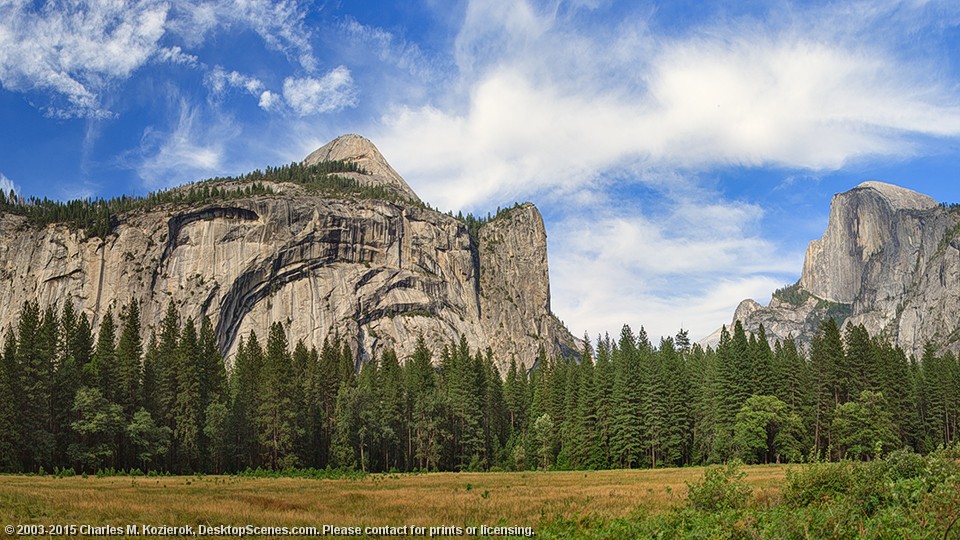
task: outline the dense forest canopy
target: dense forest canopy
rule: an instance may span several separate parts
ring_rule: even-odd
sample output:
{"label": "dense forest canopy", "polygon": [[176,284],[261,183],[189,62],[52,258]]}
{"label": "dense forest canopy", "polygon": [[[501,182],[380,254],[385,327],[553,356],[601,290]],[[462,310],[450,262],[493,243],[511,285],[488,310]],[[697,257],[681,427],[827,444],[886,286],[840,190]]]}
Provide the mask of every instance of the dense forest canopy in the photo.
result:
{"label": "dense forest canopy", "polygon": [[390,350],[357,370],[347,340],[334,336],[318,350],[306,347],[275,323],[266,336],[246,335],[228,372],[218,351],[210,320],[182,320],[172,303],[161,325],[142,343],[138,303],[132,303],[116,313],[108,312],[94,337],[89,320],[68,303],[59,311],[26,303],[15,328],[5,329],[0,357],[0,469],[7,471],[133,469],[184,473],[296,468],[353,468],[364,471],[578,469],[637,468],[716,463],[736,459],[757,463],[826,459],[871,460],[901,447],[925,452],[956,443],[960,408],[960,365],[952,351],[940,354],[930,345],[918,360],[854,325],[841,330],[831,318],[822,323],[809,351],[799,350],[791,339],[770,346],[762,328],[757,335],[747,334],[739,324],[723,332],[717,350],[692,345],[685,331],[652,345],[644,331],[624,326],[618,338],[600,337],[593,348],[587,339],[578,362],[542,355],[529,374],[511,360],[508,372],[499,374],[491,352],[470,350],[463,338],[457,343],[430,343],[418,338],[415,353],[402,361]]}

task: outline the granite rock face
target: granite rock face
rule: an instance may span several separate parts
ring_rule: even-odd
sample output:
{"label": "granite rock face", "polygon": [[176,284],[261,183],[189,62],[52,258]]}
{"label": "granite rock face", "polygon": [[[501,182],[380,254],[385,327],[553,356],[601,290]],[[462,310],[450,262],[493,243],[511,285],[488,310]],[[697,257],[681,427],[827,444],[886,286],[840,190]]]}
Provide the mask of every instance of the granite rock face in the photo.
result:
{"label": "granite rock face", "polygon": [[362,136],[354,134],[348,134],[338,137],[310,154],[304,159],[303,163],[308,165],[315,164],[325,161],[344,161],[354,163],[369,174],[345,173],[338,173],[339,175],[354,179],[362,185],[383,187],[403,199],[416,202],[421,202],[419,198],[406,182],[389,164],[372,142]]}
{"label": "granite rock face", "polygon": [[236,199],[198,207],[181,205],[124,214],[105,241],[61,225],[31,226],[20,216],[0,215],[0,325],[12,325],[26,300],[62,307],[68,300],[88,316],[96,329],[109,308],[115,313],[133,298],[141,301],[144,333],[158,327],[169,302],[174,302],[183,318],[210,316],[222,352],[232,359],[239,340],[253,329],[263,338],[272,322],[282,322],[291,340],[321,347],[325,337],[336,334],[347,339],[359,363],[393,346],[402,359],[411,353],[419,333],[434,347],[465,336],[472,349],[490,347],[501,367],[508,366],[511,356],[528,368],[536,361],[537,344],[542,342],[551,356],[576,346],[574,338],[550,313],[545,231],[539,212],[530,203],[502,214],[481,228],[479,246],[474,245],[463,222],[424,207],[368,140],[347,135],[313,153],[309,159],[356,159],[367,173],[365,182],[385,182],[411,203],[366,199],[348,200],[324,198],[292,184],[270,185],[283,193]]}
{"label": "granite rock face", "polygon": [[[756,331],[762,323],[768,336],[781,339],[791,335],[808,345],[821,319],[832,316],[841,324],[863,325],[872,334],[886,337],[909,353],[920,354],[928,339],[940,349],[957,350],[960,346],[960,312],[956,308],[960,299],[960,218],[956,210],[945,208],[929,197],[897,186],[880,182],[865,182],[851,190],[834,196],[826,230],[822,238],[811,242],[807,250],[801,277],[798,283],[775,294],[768,306],[737,310],[733,321],[740,320],[748,331]],[[718,333],[703,340],[708,344],[718,337]]]}

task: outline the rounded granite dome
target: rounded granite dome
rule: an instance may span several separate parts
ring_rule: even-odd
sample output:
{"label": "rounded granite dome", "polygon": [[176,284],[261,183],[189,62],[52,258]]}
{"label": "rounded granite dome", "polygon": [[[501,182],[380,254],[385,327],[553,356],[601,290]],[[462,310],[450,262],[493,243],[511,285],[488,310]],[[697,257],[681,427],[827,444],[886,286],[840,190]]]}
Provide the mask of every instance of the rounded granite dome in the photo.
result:
{"label": "rounded granite dome", "polygon": [[420,199],[407,183],[389,164],[374,144],[365,137],[355,134],[349,134],[338,137],[310,154],[302,162],[307,165],[315,164],[326,161],[342,161],[355,163],[369,174],[355,178],[362,184],[385,187],[408,199],[419,201]]}
{"label": "rounded granite dome", "polygon": [[891,206],[898,209],[910,209],[921,210],[931,208],[938,204],[935,200],[928,196],[896,185],[877,181],[867,181],[858,185],[854,190],[867,189],[871,189],[877,192],[886,199]]}

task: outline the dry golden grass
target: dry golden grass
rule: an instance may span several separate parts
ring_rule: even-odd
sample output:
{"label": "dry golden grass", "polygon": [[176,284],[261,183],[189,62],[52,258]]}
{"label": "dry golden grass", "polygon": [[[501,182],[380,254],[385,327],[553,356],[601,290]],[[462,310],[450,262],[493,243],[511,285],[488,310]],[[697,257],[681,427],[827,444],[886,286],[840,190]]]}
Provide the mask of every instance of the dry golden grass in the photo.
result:
{"label": "dry golden grass", "polygon": [[[701,478],[703,468],[578,472],[466,473],[435,473],[419,475],[373,475],[361,480],[256,479],[215,476],[204,477],[72,478],[0,476],[0,525],[24,523],[111,525],[141,524],[166,525],[196,525],[319,526],[325,524],[344,526],[413,525],[428,526],[522,525],[535,526],[544,519],[592,515],[607,517],[627,516],[641,507],[657,512],[682,503],[686,495],[686,483]],[[748,481],[759,491],[777,492],[785,474],[786,466],[744,466]]]}

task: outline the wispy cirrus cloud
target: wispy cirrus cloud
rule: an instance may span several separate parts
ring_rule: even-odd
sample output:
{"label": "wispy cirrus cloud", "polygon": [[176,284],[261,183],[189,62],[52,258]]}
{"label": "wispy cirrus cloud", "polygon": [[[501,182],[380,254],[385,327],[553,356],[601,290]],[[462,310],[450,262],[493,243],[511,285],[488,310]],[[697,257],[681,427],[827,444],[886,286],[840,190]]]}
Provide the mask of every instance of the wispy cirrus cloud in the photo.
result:
{"label": "wispy cirrus cloud", "polygon": [[125,166],[133,167],[148,189],[164,189],[222,173],[225,167],[224,160],[229,142],[239,135],[241,129],[228,117],[205,111],[191,104],[182,97],[176,101],[179,112],[175,121],[165,130],[150,127],[145,130],[141,138],[139,147],[127,157]]}
{"label": "wispy cirrus cloud", "polygon": [[308,71],[317,69],[317,62],[311,42],[312,32],[305,19],[309,3],[296,0],[275,1],[271,0],[176,0],[173,4],[173,17],[168,27],[188,43],[195,46],[201,44],[213,31],[234,26],[253,29],[269,47],[282,53]]}

